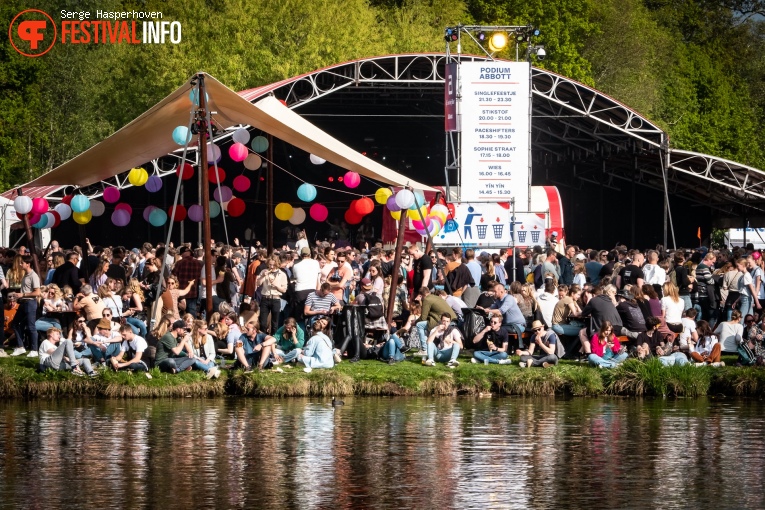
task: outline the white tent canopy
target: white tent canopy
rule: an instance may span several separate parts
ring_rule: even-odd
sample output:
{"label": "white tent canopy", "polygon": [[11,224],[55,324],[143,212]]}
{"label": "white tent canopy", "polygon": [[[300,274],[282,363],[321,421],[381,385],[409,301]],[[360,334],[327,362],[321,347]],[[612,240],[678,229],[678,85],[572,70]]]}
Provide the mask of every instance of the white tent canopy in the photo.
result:
{"label": "white tent canopy", "polygon": [[[53,170],[22,186],[22,188],[67,185],[86,186],[105,180],[177,150],[179,146],[171,139],[174,128],[180,125],[187,125],[192,105],[189,94],[193,87],[189,81],[146,112],[104,140]],[[204,77],[208,100],[208,108],[212,113],[212,121],[221,129],[239,125],[250,125],[305,151],[322,158],[336,165],[389,185],[409,185],[416,189],[429,190],[433,188],[412,180],[362,155],[318,128],[270,96],[252,104],[205,72],[200,74]],[[196,147],[196,135],[189,146]]]}

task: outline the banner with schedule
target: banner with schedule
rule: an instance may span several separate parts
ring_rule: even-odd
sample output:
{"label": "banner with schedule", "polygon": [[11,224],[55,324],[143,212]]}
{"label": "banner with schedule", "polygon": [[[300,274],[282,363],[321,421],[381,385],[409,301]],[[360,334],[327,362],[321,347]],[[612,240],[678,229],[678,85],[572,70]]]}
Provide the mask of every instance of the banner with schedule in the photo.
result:
{"label": "banner with schedule", "polygon": [[479,201],[507,201],[515,197],[517,207],[521,209],[527,207],[529,188],[529,173],[528,169],[530,68],[528,62],[495,62],[461,62],[459,73],[461,92],[461,196],[462,202]]}

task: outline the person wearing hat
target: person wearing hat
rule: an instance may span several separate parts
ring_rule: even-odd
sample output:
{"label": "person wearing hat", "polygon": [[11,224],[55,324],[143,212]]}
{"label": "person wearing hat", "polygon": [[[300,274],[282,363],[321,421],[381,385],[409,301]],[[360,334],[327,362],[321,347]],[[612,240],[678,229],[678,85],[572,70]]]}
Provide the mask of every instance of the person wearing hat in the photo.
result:
{"label": "person wearing hat", "polygon": [[155,360],[155,364],[161,371],[174,374],[182,371],[191,370],[195,362],[190,337],[185,334],[186,323],[182,320],[176,320],[172,325],[170,330],[161,337],[157,345]]}
{"label": "person wearing hat", "polygon": [[122,338],[120,334],[112,330],[112,321],[106,318],[101,318],[96,325],[96,333],[91,335],[90,329],[86,326],[82,329],[85,334],[84,341],[89,347],[94,362],[101,362],[105,364],[114,356],[119,355]]}
{"label": "person wearing hat", "polygon": [[304,317],[304,309],[306,301],[309,295],[319,289],[321,284],[320,276],[321,274],[321,269],[319,261],[311,258],[311,249],[307,246],[302,246],[299,252],[300,260],[292,266],[292,275],[295,282],[295,293],[294,295],[295,303],[293,307],[295,319],[300,323]]}
{"label": "person wearing hat", "polygon": [[[536,320],[532,323],[530,345],[527,351],[516,350],[516,355],[520,355],[520,361],[519,365],[523,368],[536,367],[540,366],[546,368],[552,367],[558,363],[558,357],[556,353],[559,342],[558,338],[554,331],[550,330],[546,330],[545,326],[540,320]],[[534,352],[538,347],[541,353],[535,357]]]}
{"label": "person wearing hat", "polygon": [[645,332],[647,328],[644,314],[628,287],[618,291],[616,295],[618,303],[616,307],[618,313],[622,321],[622,327],[619,333],[632,339],[636,339],[640,333]]}

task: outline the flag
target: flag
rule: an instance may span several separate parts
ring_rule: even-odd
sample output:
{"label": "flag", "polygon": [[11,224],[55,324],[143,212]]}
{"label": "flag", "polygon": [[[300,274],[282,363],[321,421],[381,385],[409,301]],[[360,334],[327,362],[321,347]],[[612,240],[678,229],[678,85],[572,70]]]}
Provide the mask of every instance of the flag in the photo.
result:
{"label": "flag", "polygon": [[697,236],[697,237],[700,241],[702,239],[701,234],[701,227],[698,227]]}

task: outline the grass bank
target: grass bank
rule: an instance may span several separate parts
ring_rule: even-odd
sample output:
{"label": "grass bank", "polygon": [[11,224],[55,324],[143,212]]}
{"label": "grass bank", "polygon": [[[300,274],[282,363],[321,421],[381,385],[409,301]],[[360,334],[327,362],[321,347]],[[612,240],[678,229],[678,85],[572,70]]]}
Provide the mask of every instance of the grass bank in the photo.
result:
{"label": "grass bank", "polygon": [[227,396],[273,397],[355,395],[419,396],[454,395],[498,395],[547,396],[554,395],[597,396],[601,395],[698,397],[706,395],[747,396],[765,396],[765,369],[727,367],[719,368],[687,366],[679,367],[663,367],[656,359],[645,363],[629,360],[614,370],[603,370],[572,362],[563,362],[553,369],[522,369],[516,365],[495,365],[471,364],[468,358],[461,358],[462,365],[453,370],[440,364],[435,367],[422,366],[418,360],[409,360],[392,366],[376,361],[364,361],[354,364],[344,362],[332,370],[316,370],[308,375],[298,368],[284,369],[284,373],[268,372],[245,374],[240,371],[225,371],[220,379],[208,381],[201,372],[190,372],[177,375],[163,374],[154,369],[151,381],[141,374],[105,372],[97,379],[81,378],[62,372],[37,373],[35,359],[0,358],[0,398],[51,398],[88,396],[111,398],[206,397]]}

